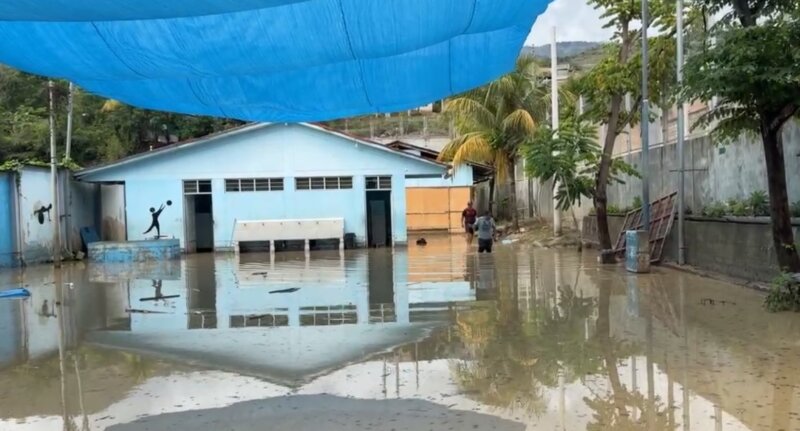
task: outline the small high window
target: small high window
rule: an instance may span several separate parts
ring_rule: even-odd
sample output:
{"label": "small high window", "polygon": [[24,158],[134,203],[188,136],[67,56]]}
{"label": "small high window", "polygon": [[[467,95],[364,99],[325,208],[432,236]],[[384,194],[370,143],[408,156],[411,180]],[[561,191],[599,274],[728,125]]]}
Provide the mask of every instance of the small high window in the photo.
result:
{"label": "small high window", "polygon": [[296,183],[296,190],[325,190],[348,189],[352,189],[353,187],[352,177],[299,177],[295,179]]}
{"label": "small high window", "polygon": [[241,179],[225,179],[225,192],[247,192],[276,191],[280,191],[284,190],[284,182],[283,178],[245,178]]}
{"label": "small high window", "polygon": [[391,176],[367,176],[366,179],[366,190],[391,190]]}
{"label": "small high window", "polygon": [[184,194],[188,195],[197,194],[211,194],[211,180],[184,180],[183,183]]}

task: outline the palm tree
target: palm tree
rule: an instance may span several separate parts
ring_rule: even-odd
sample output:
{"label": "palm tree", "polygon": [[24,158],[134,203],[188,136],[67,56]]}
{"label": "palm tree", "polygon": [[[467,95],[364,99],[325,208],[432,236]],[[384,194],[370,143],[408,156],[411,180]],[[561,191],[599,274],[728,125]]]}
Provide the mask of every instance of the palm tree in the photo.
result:
{"label": "palm tree", "polygon": [[482,163],[490,166],[495,170],[491,186],[493,190],[496,182],[508,185],[510,190],[509,197],[513,226],[518,228],[514,167],[519,145],[532,135],[547,116],[549,104],[548,87],[534,58],[530,56],[522,56],[517,61],[515,69],[511,72],[484,86],[447,101],[444,112],[455,119],[457,136],[445,146],[439,157],[440,161],[450,161],[456,168],[466,162]]}

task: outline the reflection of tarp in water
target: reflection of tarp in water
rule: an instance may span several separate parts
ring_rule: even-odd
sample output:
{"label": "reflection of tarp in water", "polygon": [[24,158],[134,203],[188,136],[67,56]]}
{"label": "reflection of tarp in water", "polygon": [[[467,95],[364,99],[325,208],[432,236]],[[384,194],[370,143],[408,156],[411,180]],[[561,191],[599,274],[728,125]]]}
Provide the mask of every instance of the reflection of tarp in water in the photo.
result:
{"label": "reflection of tarp in water", "polygon": [[145,429],[193,430],[219,429],[219,424],[224,423],[228,428],[242,431],[272,429],[290,429],[296,431],[324,430],[333,431],[347,431],[362,429],[368,424],[372,431],[407,430],[421,430],[442,431],[456,429],[473,429],[507,431],[521,431],[526,428],[523,424],[480,413],[456,410],[452,410],[444,406],[421,400],[394,400],[386,401],[350,399],[326,395],[301,395],[238,403],[228,407],[166,414],[144,418],[130,423],[108,427],[108,431],[123,431]]}
{"label": "reflection of tarp in water", "polygon": [[320,327],[283,327],[266,330],[254,328],[220,329],[197,331],[171,331],[143,334],[130,332],[112,331],[93,332],[87,339],[95,344],[160,356],[209,367],[262,377],[275,382],[292,385],[303,382],[322,373],[366,358],[373,354],[426,337],[433,326],[420,324],[384,324],[380,325],[351,325]]}

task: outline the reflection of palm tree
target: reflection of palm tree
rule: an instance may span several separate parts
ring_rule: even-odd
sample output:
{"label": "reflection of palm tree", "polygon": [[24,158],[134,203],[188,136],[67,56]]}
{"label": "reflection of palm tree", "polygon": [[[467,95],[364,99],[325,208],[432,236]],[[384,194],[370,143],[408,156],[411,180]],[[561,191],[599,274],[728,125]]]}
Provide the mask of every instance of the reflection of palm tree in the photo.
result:
{"label": "reflection of palm tree", "polygon": [[570,287],[563,287],[560,303],[550,307],[544,298],[534,304],[527,321],[521,319],[516,283],[516,274],[497,279],[498,299],[496,307],[466,312],[459,316],[457,326],[461,339],[471,356],[454,364],[453,369],[456,380],[464,391],[472,394],[479,401],[502,408],[520,408],[529,413],[538,414],[546,409],[546,402],[542,399],[544,387],[556,387],[560,372],[569,381],[601,369],[600,354],[596,344],[585,337],[584,320],[592,314],[595,305],[592,300],[576,297]]}
{"label": "reflection of palm tree", "polygon": [[[631,393],[621,382],[617,365],[620,357],[630,356],[633,352],[633,347],[627,346],[611,337],[610,319],[611,291],[607,283],[601,282],[599,287],[598,314],[596,325],[597,329],[595,338],[602,354],[606,374],[612,391],[606,394],[594,393],[593,398],[584,398],[584,402],[594,411],[594,421],[586,426],[588,431],[613,429],[623,431],[630,430],[642,430],[669,429],[669,417],[665,412],[666,408],[656,396],[650,399],[639,393]],[[634,418],[630,411],[635,409],[651,413],[640,418]]]}
{"label": "reflection of palm tree", "polygon": [[136,383],[141,383],[153,374],[154,368],[154,364],[141,356],[125,352],[122,353],[124,360],[124,364],[129,376],[133,378]]}

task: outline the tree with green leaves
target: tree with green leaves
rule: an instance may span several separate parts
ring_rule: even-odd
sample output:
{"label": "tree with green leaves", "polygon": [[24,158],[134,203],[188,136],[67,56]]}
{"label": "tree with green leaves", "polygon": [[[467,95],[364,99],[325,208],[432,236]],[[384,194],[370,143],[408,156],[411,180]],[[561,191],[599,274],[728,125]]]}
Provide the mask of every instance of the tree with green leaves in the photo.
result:
{"label": "tree with green leaves", "polygon": [[723,142],[738,138],[744,133],[760,135],[765,156],[773,241],[778,262],[782,270],[800,273],[800,260],[792,229],[786,181],[784,149],[782,133],[786,123],[800,113],[800,4],[795,0],[697,0],[697,4],[712,13],[729,10],[709,31],[714,42],[687,59],[683,100],[718,100],[700,120],[696,126],[713,128],[712,135]]}
{"label": "tree with green leaves", "polygon": [[[243,123],[233,120],[184,115],[144,110],[99,97],[76,88],[74,92],[74,114],[73,141],[71,159],[81,165],[86,165],[114,160],[170,141],[169,136],[185,139],[197,137],[225,129]],[[11,68],[0,66],[0,164],[12,160],[27,162],[49,160],[49,103],[47,79],[21,72]],[[64,156],[63,152],[66,130],[68,82],[56,81],[55,86],[56,130],[60,158]]]}
{"label": "tree with green leaves", "polygon": [[[639,48],[642,35],[641,29],[635,27],[641,23],[641,0],[590,0],[590,4],[603,11],[602,17],[606,20],[605,27],[615,29],[612,41],[606,48],[605,57],[580,79],[580,91],[590,106],[585,114],[587,120],[604,125],[606,132],[602,138],[603,147],[595,181],[594,205],[596,212],[599,240],[602,251],[612,249],[607,216],[607,186],[611,177],[614,145],[617,137],[629,126],[634,126],[641,120],[640,110],[642,101],[641,86],[641,56]],[[674,23],[674,2],[665,0],[651,0],[649,4],[651,11],[650,25],[663,34],[648,40],[653,51],[649,60],[650,79],[647,84],[651,99],[662,103],[666,96],[663,82],[672,82],[675,72],[675,47],[672,28]],[[624,103],[626,95],[630,95],[633,102],[627,110]],[[603,254],[603,261],[610,264],[613,260],[613,256]]]}
{"label": "tree with green leaves", "polygon": [[[563,211],[571,210],[583,198],[595,199],[596,191],[596,179],[602,153],[600,147],[597,143],[596,125],[571,117],[563,121],[556,132],[548,127],[541,127],[531,139],[522,145],[521,152],[524,157],[527,175],[542,182],[553,181],[559,185],[556,191],[557,209]],[[623,184],[622,175],[637,176],[639,172],[619,158],[611,160],[609,180]]]}
{"label": "tree with green leaves", "polygon": [[517,61],[515,70],[484,86],[461,95],[446,102],[445,113],[453,116],[458,136],[446,145],[440,155],[440,160],[452,162],[456,166],[469,162],[477,162],[489,165],[494,169],[495,180],[499,183],[509,185],[512,220],[516,228],[518,224],[517,216],[514,166],[519,146],[531,136],[541,125],[547,116],[549,104],[548,89],[536,60],[529,56],[522,56]]}

